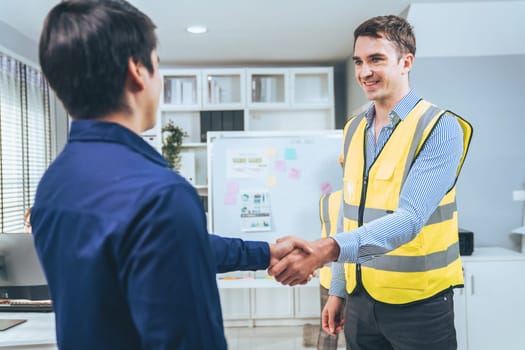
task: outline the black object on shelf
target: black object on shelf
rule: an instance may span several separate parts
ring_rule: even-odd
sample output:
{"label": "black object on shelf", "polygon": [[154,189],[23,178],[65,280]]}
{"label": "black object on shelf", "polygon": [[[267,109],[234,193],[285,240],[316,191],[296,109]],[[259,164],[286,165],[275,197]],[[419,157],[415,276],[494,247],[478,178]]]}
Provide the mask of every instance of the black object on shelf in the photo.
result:
{"label": "black object on shelf", "polygon": [[228,110],[226,111],[200,111],[200,131],[201,129],[200,140],[202,142],[207,142],[207,131],[244,131],[244,110]]}
{"label": "black object on shelf", "polygon": [[205,212],[208,212],[208,197],[206,196],[200,196],[201,203]]}
{"label": "black object on shelf", "polygon": [[466,229],[459,228],[459,237],[460,255],[464,256],[468,256],[472,255],[474,248],[474,235],[472,231],[464,230]]}
{"label": "black object on shelf", "polygon": [[21,303],[17,304],[0,304],[0,312],[21,312],[25,313],[29,312],[33,313],[34,312],[53,312],[53,306],[49,303],[40,303],[42,304],[34,303],[28,303],[26,304]]}

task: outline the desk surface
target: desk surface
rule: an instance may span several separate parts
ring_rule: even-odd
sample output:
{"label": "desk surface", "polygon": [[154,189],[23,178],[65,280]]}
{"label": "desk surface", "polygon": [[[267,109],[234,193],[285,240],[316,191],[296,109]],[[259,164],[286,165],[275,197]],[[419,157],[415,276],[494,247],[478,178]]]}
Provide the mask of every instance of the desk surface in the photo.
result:
{"label": "desk surface", "polygon": [[0,312],[0,318],[5,319],[27,319],[27,322],[6,330],[4,331],[0,331],[0,349],[3,349],[15,346],[50,345],[56,345],[55,326],[55,317],[54,313],[16,313]]}
{"label": "desk surface", "polygon": [[[291,288],[290,286],[285,286],[278,282],[273,279],[255,279],[251,278],[245,279],[241,278],[235,279],[223,279],[219,278],[217,281],[218,287],[220,289],[232,289],[255,288],[259,289],[262,288]],[[299,285],[292,288],[318,288],[319,288],[319,278],[314,278],[305,285]]]}
{"label": "desk surface", "polygon": [[487,261],[495,260],[499,261],[504,260],[521,260],[525,259],[525,255],[502,247],[474,247],[473,255],[469,256],[462,256],[461,259],[466,262]]}

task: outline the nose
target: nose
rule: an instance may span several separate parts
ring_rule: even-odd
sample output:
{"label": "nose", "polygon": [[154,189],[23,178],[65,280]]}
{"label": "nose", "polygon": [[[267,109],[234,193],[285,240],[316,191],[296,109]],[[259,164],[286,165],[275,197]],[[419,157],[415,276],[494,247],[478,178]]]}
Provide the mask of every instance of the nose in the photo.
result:
{"label": "nose", "polygon": [[366,78],[370,77],[373,73],[371,67],[365,63],[363,63],[360,67],[359,76],[362,78]]}

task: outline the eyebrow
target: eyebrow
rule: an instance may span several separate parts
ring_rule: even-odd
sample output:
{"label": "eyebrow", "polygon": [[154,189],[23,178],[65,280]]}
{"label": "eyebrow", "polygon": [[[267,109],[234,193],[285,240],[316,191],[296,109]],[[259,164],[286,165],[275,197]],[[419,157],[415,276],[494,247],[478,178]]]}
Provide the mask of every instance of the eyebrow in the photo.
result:
{"label": "eyebrow", "polygon": [[[367,56],[366,57],[366,58],[381,57],[385,57],[385,55],[381,53],[374,53],[372,54],[371,54]],[[361,60],[362,58],[358,56],[352,56],[352,58],[354,61],[357,60]]]}

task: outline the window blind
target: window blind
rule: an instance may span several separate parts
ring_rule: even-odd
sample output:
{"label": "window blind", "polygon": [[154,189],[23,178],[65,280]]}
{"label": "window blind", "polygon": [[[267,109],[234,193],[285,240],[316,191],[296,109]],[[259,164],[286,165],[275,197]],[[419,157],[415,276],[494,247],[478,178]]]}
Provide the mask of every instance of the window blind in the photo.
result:
{"label": "window blind", "polygon": [[26,209],[32,205],[37,185],[40,179],[52,158],[51,119],[49,87],[40,71],[0,52],[0,203],[0,232],[6,233],[15,232],[23,232],[23,215]]}

